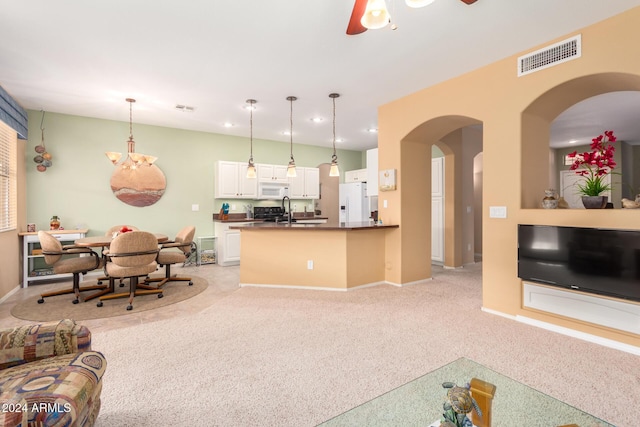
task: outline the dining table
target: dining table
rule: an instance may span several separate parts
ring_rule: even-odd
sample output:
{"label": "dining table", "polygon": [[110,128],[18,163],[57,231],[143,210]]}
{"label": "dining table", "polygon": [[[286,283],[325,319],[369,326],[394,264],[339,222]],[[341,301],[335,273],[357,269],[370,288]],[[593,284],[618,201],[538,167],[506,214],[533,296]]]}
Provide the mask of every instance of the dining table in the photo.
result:
{"label": "dining table", "polygon": [[[117,235],[107,236],[109,235],[104,235],[100,236],[93,236],[81,238],[74,240],[74,245],[80,247],[90,247],[97,248],[99,247],[104,249],[109,247],[113,239],[117,237]],[[83,298],[83,302],[89,301],[98,297],[114,292],[114,284],[112,280],[109,280],[109,285],[104,289]],[[159,233],[153,233],[157,239],[159,244],[166,242],[169,240],[167,235]],[[100,279],[107,279],[104,277],[99,279],[100,284]]]}
{"label": "dining table", "polygon": [[[81,238],[74,240],[74,245],[81,247],[100,247],[105,248],[110,246],[111,242],[114,238],[114,236],[108,236],[104,235],[102,236],[93,236]],[[164,234],[158,233],[152,233],[157,237],[158,243],[162,243],[168,241],[168,236]]]}

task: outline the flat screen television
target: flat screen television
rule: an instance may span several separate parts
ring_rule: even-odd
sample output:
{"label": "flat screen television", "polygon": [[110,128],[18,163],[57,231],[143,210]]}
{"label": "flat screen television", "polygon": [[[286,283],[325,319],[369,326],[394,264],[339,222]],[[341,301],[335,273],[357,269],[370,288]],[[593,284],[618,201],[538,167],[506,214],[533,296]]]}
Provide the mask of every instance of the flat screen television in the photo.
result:
{"label": "flat screen television", "polygon": [[518,229],[518,277],[523,280],[635,301],[640,301],[640,231],[539,225],[529,225],[519,224]]}

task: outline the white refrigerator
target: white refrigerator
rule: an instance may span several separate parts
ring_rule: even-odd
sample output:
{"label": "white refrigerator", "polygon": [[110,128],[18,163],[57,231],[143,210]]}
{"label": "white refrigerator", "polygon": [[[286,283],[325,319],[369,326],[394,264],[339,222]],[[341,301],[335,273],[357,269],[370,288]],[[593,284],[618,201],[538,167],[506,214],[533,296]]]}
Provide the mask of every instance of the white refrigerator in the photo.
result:
{"label": "white refrigerator", "polygon": [[339,220],[341,223],[346,222],[368,222],[371,215],[370,208],[369,199],[367,195],[366,183],[362,182],[355,182],[339,184]]}

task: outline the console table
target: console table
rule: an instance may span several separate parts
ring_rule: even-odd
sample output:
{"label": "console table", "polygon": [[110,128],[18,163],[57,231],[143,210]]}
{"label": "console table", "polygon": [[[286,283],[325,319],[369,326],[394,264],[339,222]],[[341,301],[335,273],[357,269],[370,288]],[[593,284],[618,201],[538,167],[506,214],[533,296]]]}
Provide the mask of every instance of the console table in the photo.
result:
{"label": "console table", "polygon": [[[30,282],[63,278],[69,278],[71,274],[53,274],[52,268],[45,264],[37,232],[20,232],[19,235],[23,240],[23,288],[27,288]],[[63,244],[73,244],[76,239],[84,238],[89,229],[78,229],[76,230],[52,230],[47,232],[51,234]]]}
{"label": "console table", "polygon": [[492,426],[501,426],[525,425],[530,426],[569,426],[567,425],[613,427],[613,425],[595,417],[543,393],[494,371],[469,359],[461,358],[354,408],[323,423],[319,426],[418,426],[439,426],[447,390],[442,387],[442,382],[453,382],[462,387],[473,378],[479,378],[496,386],[492,403]]}

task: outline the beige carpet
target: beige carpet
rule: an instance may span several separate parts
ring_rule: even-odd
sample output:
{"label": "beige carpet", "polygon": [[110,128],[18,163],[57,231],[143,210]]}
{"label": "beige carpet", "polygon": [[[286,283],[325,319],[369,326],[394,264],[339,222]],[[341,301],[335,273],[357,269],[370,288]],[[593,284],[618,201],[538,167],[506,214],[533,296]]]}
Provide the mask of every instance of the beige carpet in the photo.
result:
{"label": "beige carpet", "polygon": [[[635,400],[640,382],[638,356],[558,334],[481,311],[482,292],[480,264],[450,271],[434,267],[434,279],[417,285],[400,288],[385,285],[348,292],[335,292],[289,289],[239,288],[196,313],[93,334],[93,348],[104,353],[109,364],[104,378],[101,410],[95,427],[145,426],[312,427],[463,356],[621,427],[637,425],[639,410]],[[492,427],[551,427],[557,425],[514,418],[504,421],[496,419]],[[373,425],[403,426],[392,421],[379,424],[363,422],[357,427]],[[209,288],[216,288],[223,280],[211,275]],[[217,267],[206,270],[220,274],[234,268]],[[469,378],[451,378],[447,380],[463,383]],[[442,386],[432,392],[442,397]],[[506,391],[496,391],[496,401]]]}
{"label": "beige carpet", "polygon": [[[113,317],[164,307],[193,297],[204,291],[208,285],[207,281],[200,277],[191,276],[194,285],[189,286],[187,282],[169,282],[163,286],[163,297],[159,298],[155,295],[146,295],[135,297],[132,311],[125,310],[128,304],[128,298],[122,298],[104,301],[102,308],[95,306],[99,299],[95,299],[77,304],[72,303],[73,298],[71,294],[46,298],[44,303],[38,304],[39,295],[25,300],[15,305],[10,311],[13,316],[21,319],[33,321],[46,321],[64,318],[71,318],[77,321]],[[95,280],[82,281],[82,286],[88,286],[95,285]],[[128,283],[125,287],[119,288],[116,284],[116,292],[128,292]],[[97,291],[86,291],[83,295],[89,295]],[[71,284],[60,284],[60,290]]]}

